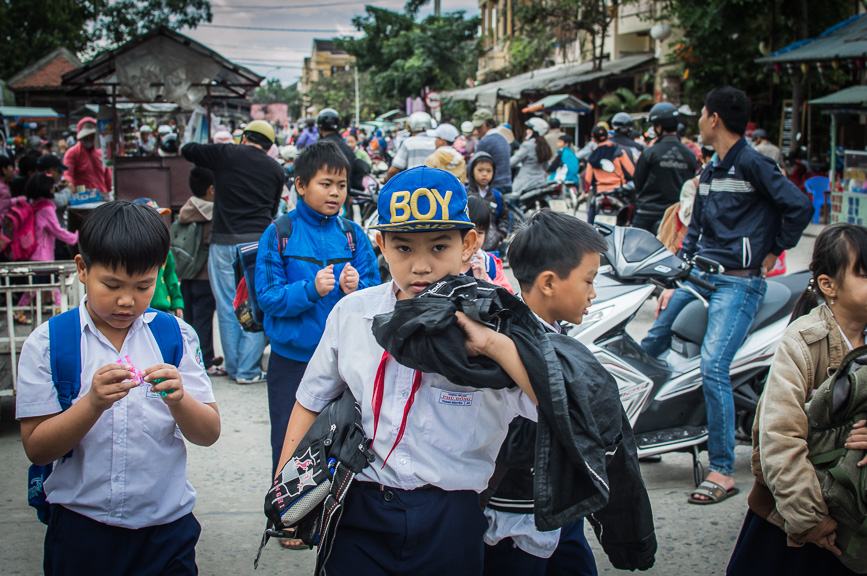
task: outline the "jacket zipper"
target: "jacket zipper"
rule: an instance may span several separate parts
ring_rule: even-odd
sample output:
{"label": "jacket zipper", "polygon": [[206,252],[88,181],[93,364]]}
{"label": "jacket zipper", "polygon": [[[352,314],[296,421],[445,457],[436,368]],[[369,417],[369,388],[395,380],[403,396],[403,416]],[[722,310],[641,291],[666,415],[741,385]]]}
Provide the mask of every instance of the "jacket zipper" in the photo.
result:
{"label": "jacket zipper", "polygon": [[742,254],[743,268],[747,269],[752,259],[750,241],[748,237],[743,237],[742,240],[743,247],[742,250]]}

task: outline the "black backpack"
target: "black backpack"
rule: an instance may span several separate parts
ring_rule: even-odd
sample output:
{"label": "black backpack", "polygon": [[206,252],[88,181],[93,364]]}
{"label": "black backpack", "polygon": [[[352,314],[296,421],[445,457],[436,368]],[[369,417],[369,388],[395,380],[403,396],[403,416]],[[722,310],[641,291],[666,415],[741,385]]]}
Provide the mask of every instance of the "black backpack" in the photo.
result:
{"label": "black backpack", "polygon": [[319,575],[327,560],[333,543],[332,536],[342,514],[345,496],[355,477],[374,459],[370,441],[365,435],[362,425],[361,408],[348,388],[341,397],[331,402],[317,417],[296,448],[292,457],[279,472],[265,498],[264,509],[267,518],[266,527],[254,563],[256,569],[263,548],[271,537],[300,539],[309,547],[318,547],[315,574]]}

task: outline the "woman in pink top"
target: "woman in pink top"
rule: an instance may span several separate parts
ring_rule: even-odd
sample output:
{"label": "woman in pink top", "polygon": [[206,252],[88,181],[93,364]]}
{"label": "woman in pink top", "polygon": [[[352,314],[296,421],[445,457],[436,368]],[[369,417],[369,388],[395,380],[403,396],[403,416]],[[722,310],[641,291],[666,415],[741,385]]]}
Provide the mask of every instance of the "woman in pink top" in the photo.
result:
{"label": "woman in pink top", "polygon": [[[25,196],[30,200],[34,219],[35,249],[29,261],[54,261],[55,238],[74,246],[78,241],[78,232],[70,232],[62,227],[57,218],[55,205],[52,199],[54,195],[54,179],[46,174],[36,174],[29,179],[25,187]],[[35,292],[25,292],[17,304],[20,306],[29,306]],[[22,311],[18,311],[15,318],[17,322],[26,324],[30,323]],[[60,291],[54,290],[54,306],[60,305]]]}
{"label": "woman in pink top", "polygon": [[97,131],[96,119],[89,117],[85,117],[79,121],[77,135],[78,142],[66,151],[64,158],[64,164],[69,168],[65,175],[66,179],[70,181],[73,187],[83,186],[88,190],[98,190],[102,193],[110,192],[112,184],[111,170],[103,166],[100,150],[95,146]]}

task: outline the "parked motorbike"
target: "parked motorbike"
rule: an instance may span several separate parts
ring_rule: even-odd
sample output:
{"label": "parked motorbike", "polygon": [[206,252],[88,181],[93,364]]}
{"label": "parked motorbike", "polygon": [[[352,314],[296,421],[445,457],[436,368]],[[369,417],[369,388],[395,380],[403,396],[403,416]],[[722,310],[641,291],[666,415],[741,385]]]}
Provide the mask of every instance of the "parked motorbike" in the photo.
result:
{"label": "parked motorbike", "polygon": [[[714,289],[701,273],[721,270],[719,264],[702,257],[688,263],[670,252],[650,233],[640,229],[597,224],[596,228],[606,236],[609,245],[596,284],[597,297],[581,324],[567,328],[567,334],[586,344],[617,381],[623,405],[632,424],[641,457],[673,452],[685,452],[692,455],[695,486],[705,478],[699,457],[700,450],[706,449],[708,430],[700,367],[702,342],[707,328],[707,301],[689,286],[686,281],[709,290]],[[731,363],[731,379],[736,415],[736,432],[740,440],[749,441],[757,404],[765,383],[774,352],[787,326],[796,301],[809,279],[808,271],[767,281],[767,293],[746,338]],[[692,291],[698,297],[681,311],[672,327],[673,335],[669,348],[658,358],[649,356],[625,330],[643,303],[649,299],[657,287],[668,288],[680,287]]]}

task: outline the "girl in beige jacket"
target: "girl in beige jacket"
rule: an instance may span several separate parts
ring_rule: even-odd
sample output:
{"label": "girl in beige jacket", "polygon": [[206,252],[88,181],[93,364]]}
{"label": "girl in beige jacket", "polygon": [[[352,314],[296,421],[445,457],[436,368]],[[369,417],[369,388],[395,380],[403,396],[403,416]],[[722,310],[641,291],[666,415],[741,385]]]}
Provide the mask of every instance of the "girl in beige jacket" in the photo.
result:
{"label": "girl in beige jacket", "polygon": [[[730,575],[839,575],[854,574],[832,556],[841,554],[835,543],[836,523],[829,515],[816,474],[808,459],[807,438],[810,426],[803,406],[811,395],[837,368],[848,350],[864,345],[867,326],[867,228],[849,224],[828,226],[817,238],[811,263],[812,281],[796,305],[793,318],[777,349],[758,408],[753,428],[753,451],[751,462],[755,482],[748,499],[749,509],[727,570]],[[848,440],[847,449],[867,449],[867,429],[863,421],[856,424]],[[867,457],[859,465],[867,464]]]}

